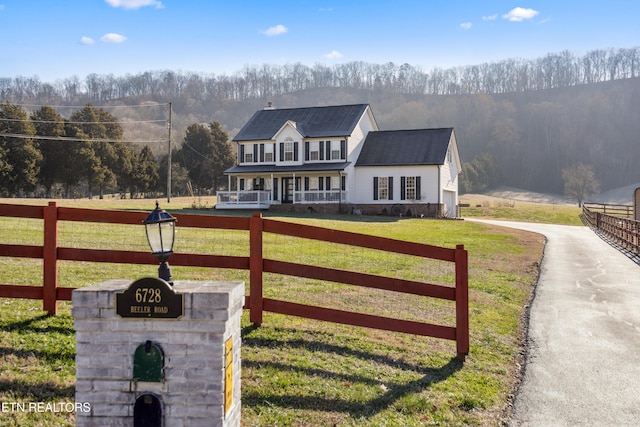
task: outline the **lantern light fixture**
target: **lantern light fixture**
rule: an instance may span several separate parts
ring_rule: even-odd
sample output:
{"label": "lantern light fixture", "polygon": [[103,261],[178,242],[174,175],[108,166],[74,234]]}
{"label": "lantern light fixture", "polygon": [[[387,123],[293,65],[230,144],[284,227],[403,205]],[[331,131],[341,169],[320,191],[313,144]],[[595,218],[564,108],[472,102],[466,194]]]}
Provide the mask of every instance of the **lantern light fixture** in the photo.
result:
{"label": "lantern light fixture", "polygon": [[168,258],[173,252],[173,248],[175,237],[175,228],[176,218],[172,216],[164,210],[160,208],[156,200],[156,207],[143,222],[145,226],[147,239],[152,253],[158,260],[160,264],[158,271],[159,278],[164,280],[172,285],[171,271],[168,262]]}

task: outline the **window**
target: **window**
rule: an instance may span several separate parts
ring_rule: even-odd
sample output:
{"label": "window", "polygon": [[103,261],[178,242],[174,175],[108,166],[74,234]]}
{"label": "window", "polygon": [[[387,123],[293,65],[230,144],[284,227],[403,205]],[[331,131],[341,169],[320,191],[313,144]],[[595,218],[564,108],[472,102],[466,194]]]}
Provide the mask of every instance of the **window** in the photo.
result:
{"label": "window", "polygon": [[254,190],[261,190],[259,191],[265,190],[265,182],[264,178],[255,178],[253,179],[252,188]]}
{"label": "window", "polygon": [[284,142],[280,142],[279,147],[279,162],[292,161],[298,161],[298,142],[294,142],[291,137],[287,137]]}
{"label": "window", "polygon": [[294,146],[293,142],[285,142],[284,145],[284,160],[287,161],[293,161],[294,155],[293,157],[294,151]]}
{"label": "window", "polygon": [[401,177],[401,200],[421,200],[421,176],[410,176],[408,177]]}
{"label": "window", "polygon": [[331,141],[331,160],[339,160],[341,157],[340,145],[340,141]]}
{"label": "window", "polygon": [[274,144],[265,144],[264,147],[264,162],[274,162]]}
{"label": "window", "polygon": [[382,177],[378,178],[378,199],[383,200],[388,200],[388,177]]}
{"label": "window", "polygon": [[313,141],[309,143],[309,156],[308,160],[315,161],[320,160],[320,155],[319,142],[317,141]]}
{"label": "window", "polygon": [[374,186],[373,197],[374,200],[393,200],[393,177],[374,177],[373,188]]}

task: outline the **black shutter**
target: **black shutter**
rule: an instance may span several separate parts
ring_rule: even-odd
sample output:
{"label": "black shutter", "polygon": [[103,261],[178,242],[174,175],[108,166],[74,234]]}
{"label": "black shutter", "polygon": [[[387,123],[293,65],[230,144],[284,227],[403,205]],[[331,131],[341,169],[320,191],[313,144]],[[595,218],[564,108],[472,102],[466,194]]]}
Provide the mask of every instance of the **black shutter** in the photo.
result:
{"label": "black shutter", "polygon": [[305,161],[309,161],[310,159],[310,143],[309,141],[305,141]]}
{"label": "black shutter", "polygon": [[241,144],[240,147],[239,158],[239,162],[237,163],[243,163],[244,161],[244,154],[245,148],[244,144]]}
{"label": "black shutter", "polygon": [[331,190],[331,177],[327,177],[325,178],[326,180],[326,184],[325,186],[327,191]]}
{"label": "black shutter", "polygon": [[260,162],[263,163],[265,159],[265,146],[264,144],[260,144]]}
{"label": "black shutter", "polygon": [[326,151],[326,155],[325,156],[326,160],[331,160],[331,141],[326,141],[326,145],[325,147]]}
{"label": "black shutter", "polygon": [[278,200],[278,178],[273,178],[273,199],[274,201]]}
{"label": "black shutter", "polygon": [[393,177],[388,177],[388,198],[389,200],[393,200]]}
{"label": "black shutter", "polygon": [[324,191],[324,179],[323,177],[319,177],[318,180],[319,190]]}
{"label": "black shutter", "polygon": [[253,162],[258,162],[259,159],[258,154],[258,148],[259,150],[258,144],[254,144],[253,147]]}
{"label": "black shutter", "polygon": [[401,177],[401,192],[400,196],[401,200],[405,200],[406,197],[405,194],[406,193],[405,176]]}
{"label": "black shutter", "polygon": [[241,178],[239,184],[240,186],[239,191],[244,191],[245,187],[245,179],[243,178]]}
{"label": "black shutter", "polygon": [[298,142],[294,142],[294,161],[298,161],[298,147],[299,143]]}
{"label": "black shutter", "polygon": [[344,160],[346,160],[346,140],[341,140],[340,153],[340,158]]}
{"label": "black shutter", "polygon": [[279,145],[280,150],[279,157],[281,162],[285,161],[284,160],[284,143],[281,142]]}
{"label": "black shutter", "polygon": [[374,177],[373,180],[373,200],[378,200],[378,177]]}
{"label": "black shutter", "polygon": [[324,160],[324,141],[319,141],[319,160]]}
{"label": "black shutter", "polygon": [[346,190],[346,177],[347,176],[343,175],[341,177],[341,190],[344,191]]}
{"label": "black shutter", "polygon": [[416,182],[416,197],[415,195],[416,200],[420,200],[421,198],[421,178],[422,177],[418,176],[415,178]]}
{"label": "black shutter", "polygon": [[310,181],[309,177],[304,177],[304,189],[305,191],[309,191],[310,189]]}

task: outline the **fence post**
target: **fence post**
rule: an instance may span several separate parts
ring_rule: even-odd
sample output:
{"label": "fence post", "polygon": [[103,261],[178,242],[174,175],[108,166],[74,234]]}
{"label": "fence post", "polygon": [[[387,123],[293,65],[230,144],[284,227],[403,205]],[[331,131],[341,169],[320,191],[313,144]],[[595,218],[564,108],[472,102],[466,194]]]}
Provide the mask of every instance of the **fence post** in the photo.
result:
{"label": "fence post", "polygon": [[263,300],[263,221],[261,213],[255,212],[250,220],[250,291],[249,298],[250,320],[255,326],[260,326],[262,322]]}
{"label": "fence post", "polygon": [[49,202],[48,206],[44,207],[44,231],[43,254],[43,310],[48,312],[49,315],[56,315],[57,311],[57,295],[58,279],[57,256],[58,235],[57,212],[57,206],[56,202]]}
{"label": "fence post", "polygon": [[469,327],[468,286],[468,254],[463,245],[457,245],[455,251],[456,288],[455,292],[456,300],[456,333],[457,357],[464,362],[466,356],[469,352]]}

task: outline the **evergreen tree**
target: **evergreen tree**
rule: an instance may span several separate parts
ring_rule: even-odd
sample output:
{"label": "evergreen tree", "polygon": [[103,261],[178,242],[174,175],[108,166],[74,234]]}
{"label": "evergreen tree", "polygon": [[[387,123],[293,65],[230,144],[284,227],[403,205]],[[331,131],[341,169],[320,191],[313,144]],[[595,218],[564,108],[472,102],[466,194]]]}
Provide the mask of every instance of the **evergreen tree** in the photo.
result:
{"label": "evergreen tree", "polygon": [[224,181],[224,170],[232,166],[235,161],[227,133],[222,128],[219,122],[211,121],[208,127],[195,123],[188,127],[181,150],[177,154],[178,159],[189,172],[189,177],[198,189],[218,189]]}
{"label": "evergreen tree", "polygon": [[95,139],[91,146],[94,154],[95,160],[91,166],[86,169],[90,198],[94,187],[98,186],[100,199],[104,197],[104,191],[117,185],[117,176],[124,176],[131,171],[130,152],[122,140],[123,130],[116,117],[101,109],[95,109],[92,104],[87,104],[85,107],[71,115],[70,121],[91,139]]}
{"label": "evergreen tree", "polygon": [[8,103],[2,103],[0,107],[0,173],[4,173],[0,190],[7,195],[18,195],[24,191],[32,191],[36,187],[42,155],[36,146],[32,137],[36,133],[33,124],[27,119],[27,114],[21,107]]}
{"label": "evergreen tree", "polygon": [[[46,189],[46,196],[51,198],[51,189],[56,182],[61,182],[60,171],[60,166],[65,162],[65,147],[66,141],[51,139],[36,139],[38,148],[42,154],[42,161],[38,178],[39,184],[43,185]],[[65,135],[65,123],[64,118],[57,113],[52,107],[44,106],[34,112],[29,116],[32,122],[37,136],[57,137],[61,137]]]}

